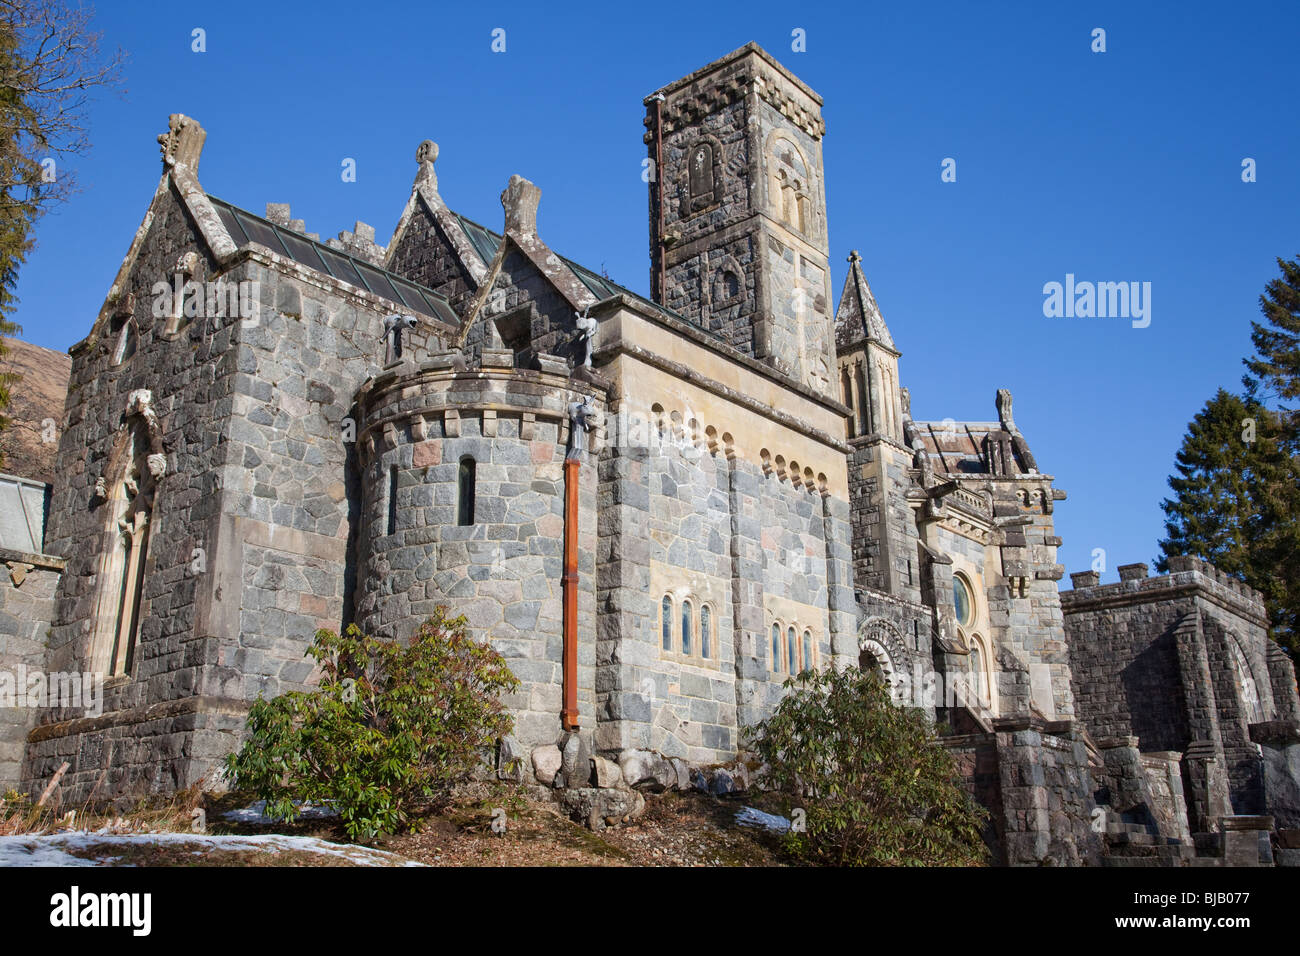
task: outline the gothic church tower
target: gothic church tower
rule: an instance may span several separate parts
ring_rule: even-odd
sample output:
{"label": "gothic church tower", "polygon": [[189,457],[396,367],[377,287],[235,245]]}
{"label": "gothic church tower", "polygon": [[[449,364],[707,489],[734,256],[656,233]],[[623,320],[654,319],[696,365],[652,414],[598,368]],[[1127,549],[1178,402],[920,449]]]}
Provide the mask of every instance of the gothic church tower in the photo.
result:
{"label": "gothic church tower", "polygon": [[825,131],[819,96],[753,42],[646,98],[650,180],[651,287],[653,299],[736,347],[823,394],[834,395],[835,353],[821,141]]}

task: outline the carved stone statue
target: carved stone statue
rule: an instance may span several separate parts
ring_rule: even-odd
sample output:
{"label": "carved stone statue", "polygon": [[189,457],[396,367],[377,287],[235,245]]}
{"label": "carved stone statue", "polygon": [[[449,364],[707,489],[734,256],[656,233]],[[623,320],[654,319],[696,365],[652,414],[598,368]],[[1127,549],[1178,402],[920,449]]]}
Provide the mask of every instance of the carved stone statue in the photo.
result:
{"label": "carved stone statue", "polygon": [[996,406],[1002,427],[1011,437],[1011,444],[1016,459],[1026,473],[1037,473],[1036,462],[1024,438],[1015,424],[1012,414],[1012,393],[1007,389],[998,389],[996,395]]}
{"label": "carved stone statue", "polygon": [[582,460],[587,448],[586,432],[598,422],[599,413],[589,396],[585,396],[581,402],[570,403],[568,407],[570,422],[570,446],[565,460]]}
{"label": "carved stone statue", "polygon": [[594,336],[598,327],[598,321],[588,316],[589,306],[582,314],[575,313],[575,322],[578,333],[578,342],[582,359],[579,363],[583,368],[591,368],[592,355],[594,344]]}

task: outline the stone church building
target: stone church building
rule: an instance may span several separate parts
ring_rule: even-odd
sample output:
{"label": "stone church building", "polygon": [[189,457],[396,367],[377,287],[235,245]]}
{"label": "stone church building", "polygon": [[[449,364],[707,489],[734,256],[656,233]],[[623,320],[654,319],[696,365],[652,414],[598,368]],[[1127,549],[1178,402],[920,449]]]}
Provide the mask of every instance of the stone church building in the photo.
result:
{"label": "stone church building", "polygon": [[770,713],[792,673],[834,665],[879,669],[901,701],[933,713],[972,791],[991,811],[988,839],[1000,863],[1184,862],[1213,856],[1217,844],[1258,848],[1300,826],[1300,711],[1292,665],[1268,636],[1260,595],[1190,558],[1158,579],[1128,565],[1115,585],[1084,575],[1062,594],[1052,513],[1066,495],[1040,468],[1002,390],[987,421],[913,420],[896,347],[855,251],[839,296],[832,290],[820,96],[753,43],[646,97],[651,299],[554,252],[539,233],[539,188],[517,175],[506,184],[499,232],[454,213],[438,187],[436,143],[419,144],[413,188],[386,247],[364,223],[323,243],[278,203],[259,216],[206,193],[197,176],[206,133],[195,119],[173,114],[162,144],[163,176],[97,319],[74,348],[41,540],[0,541],[0,670],[104,675],[95,712],[52,699],[0,725],[0,783],[38,792],[66,762],[59,791],[70,802],[169,792],[208,779],[239,742],[250,702],[310,684],[307,648],[316,629],[355,622],[368,633],[407,638],[438,604],[447,604],[505,656],[522,687],[508,699],[517,727],[501,748],[501,772],[564,790],[744,785],[747,728]]}

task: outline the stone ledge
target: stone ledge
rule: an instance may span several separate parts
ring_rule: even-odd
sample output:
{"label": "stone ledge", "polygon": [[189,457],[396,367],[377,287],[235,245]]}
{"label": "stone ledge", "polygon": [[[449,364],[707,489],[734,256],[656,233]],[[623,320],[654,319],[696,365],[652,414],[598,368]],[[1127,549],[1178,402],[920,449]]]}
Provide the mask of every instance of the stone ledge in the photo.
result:
{"label": "stone ledge", "polygon": [[1265,743],[1285,746],[1300,743],[1300,723],[1287,720],[1273,720],[1249,724],[1249,732],[1251,741],[1255,743]]}
{"label": "stone ledge", "polygon": [[66,559],[49,554],[29,552],[0,547],[0,562],[14,561],[31,565],[35,568],[47,570],[64,571],[66,567]]}
{"label": "stone ledge", "polygon": [[197,714],[213,714],[238,717],[246,715],[253,702],[208,696],[199,696],[106,713],[96,717],[84,717],[38,726],[28,734],[28,743],[35,743],[123,726],[129,726],[161,719]]}

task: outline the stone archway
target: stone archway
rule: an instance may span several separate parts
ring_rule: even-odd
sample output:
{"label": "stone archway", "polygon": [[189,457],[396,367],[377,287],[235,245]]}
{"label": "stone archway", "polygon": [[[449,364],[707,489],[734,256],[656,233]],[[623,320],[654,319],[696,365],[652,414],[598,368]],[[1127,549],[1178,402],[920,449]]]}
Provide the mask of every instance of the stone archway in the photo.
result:
{"label": "stone archway", "polygon": [[864,671],[874,671],[895,691],[899,690],[909,666],[910,657],[896,625],[882,616],[865,619],[858,628],[857,643],[859,652],[858,667]]}

